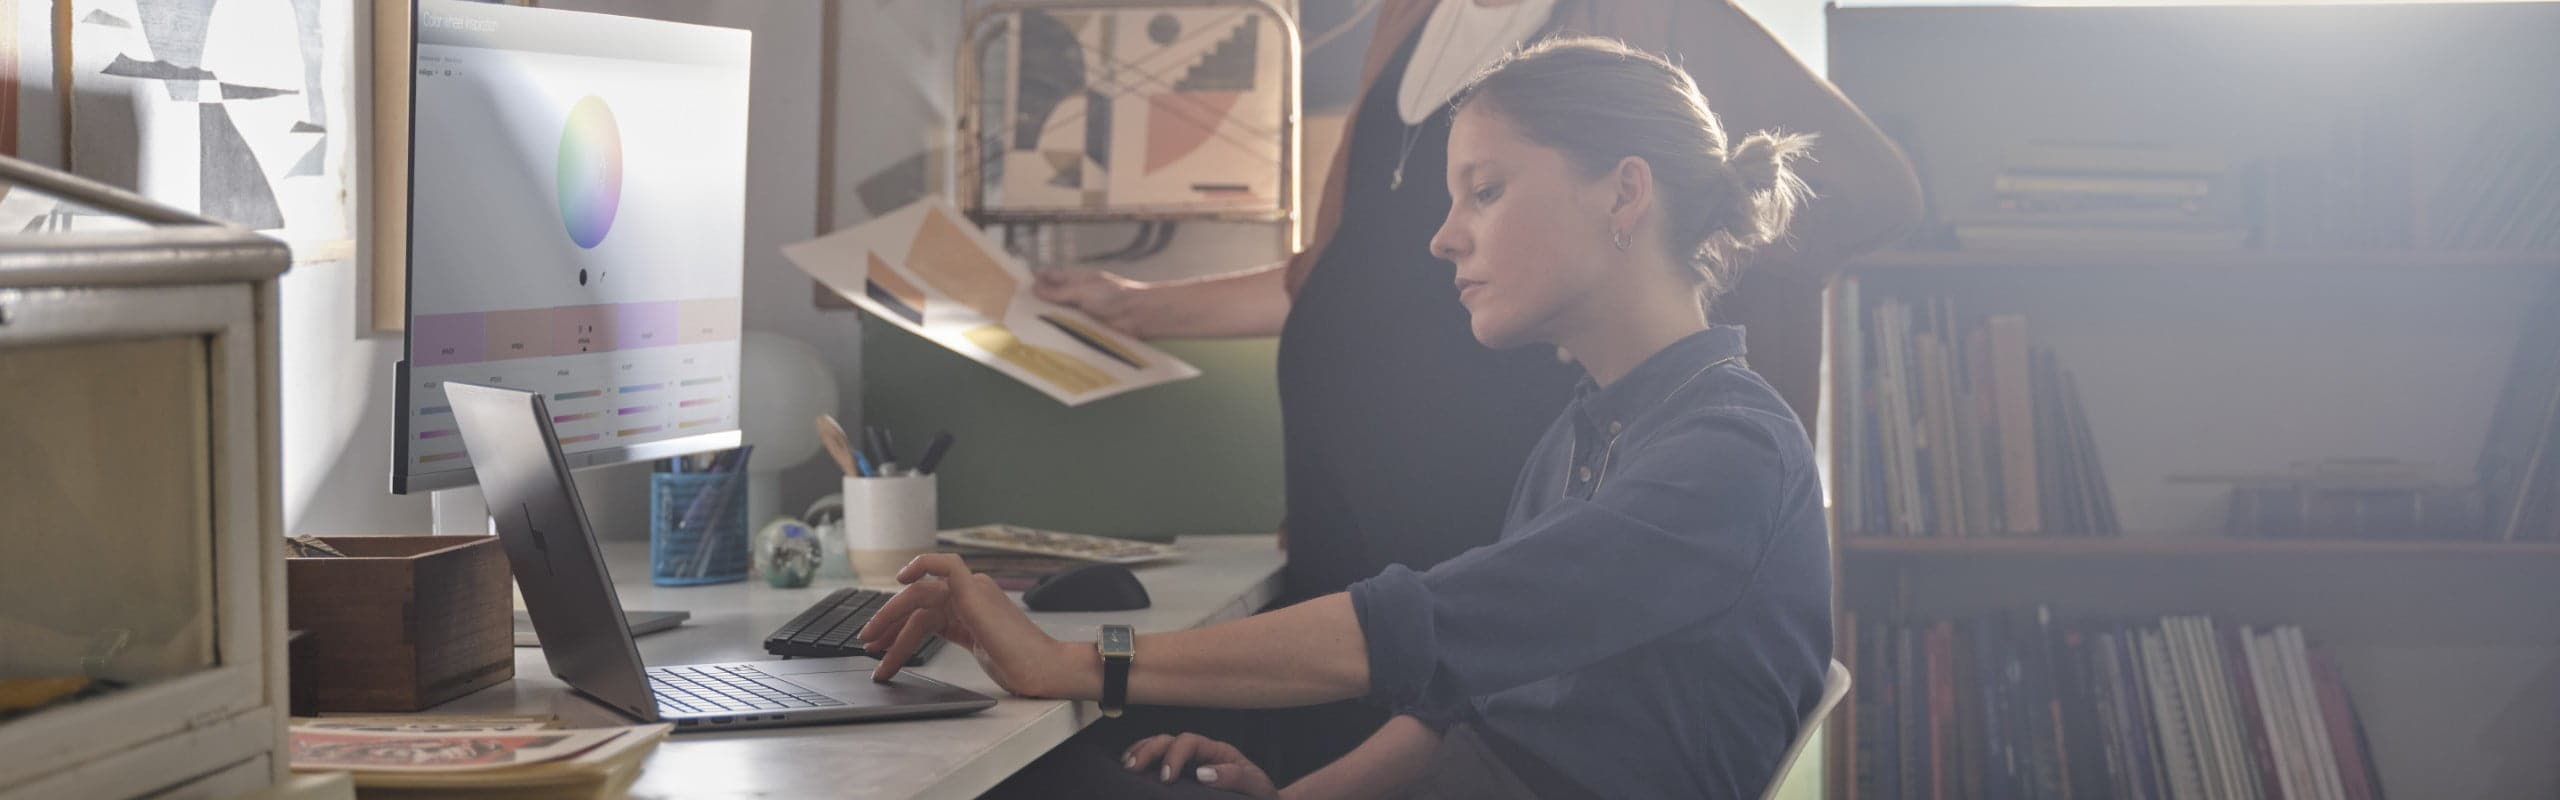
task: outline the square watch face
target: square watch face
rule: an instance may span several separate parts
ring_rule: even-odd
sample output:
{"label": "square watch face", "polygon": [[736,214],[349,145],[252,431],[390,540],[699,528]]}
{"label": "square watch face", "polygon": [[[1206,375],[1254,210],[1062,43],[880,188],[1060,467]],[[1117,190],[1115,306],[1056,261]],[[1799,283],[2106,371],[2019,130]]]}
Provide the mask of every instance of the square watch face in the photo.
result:
{"label": "square watch face", "polygon": [[1130,628],[1114,626],[1103,629],[1099,643],[1099,650],[1106,655],[1124,655],[1131,654],[1134,648],[1134,633]]}

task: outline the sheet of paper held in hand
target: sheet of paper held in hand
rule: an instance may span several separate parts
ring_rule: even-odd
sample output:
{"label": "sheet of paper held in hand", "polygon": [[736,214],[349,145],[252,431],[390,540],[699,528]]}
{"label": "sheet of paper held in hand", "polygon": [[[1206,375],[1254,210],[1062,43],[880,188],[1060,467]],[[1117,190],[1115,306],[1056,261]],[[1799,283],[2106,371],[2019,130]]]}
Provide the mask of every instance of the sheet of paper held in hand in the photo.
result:
{"label": "sheet of paper held in hand", "polygon": [[1104,326],[1078,311],[1035,298],[1031,273],[1023,264],[936,195],[915,204],[836,233],[784,247],[784,254],[804,271],[870,313],[1016,379],[1071,407],[1141,388],[1196,377],[1200,371],[1162,351]]}

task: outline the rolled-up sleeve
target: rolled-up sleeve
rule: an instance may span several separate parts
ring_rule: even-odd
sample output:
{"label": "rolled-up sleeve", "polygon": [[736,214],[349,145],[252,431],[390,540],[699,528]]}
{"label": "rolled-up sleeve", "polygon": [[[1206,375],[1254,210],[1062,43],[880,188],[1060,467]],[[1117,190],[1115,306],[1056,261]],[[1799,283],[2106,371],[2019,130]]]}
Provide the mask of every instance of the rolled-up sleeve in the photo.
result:
{"label": "rolled-up sleeve", "polygon": [[1781,499],[1811,477],[1791,474],[1769,425],[1744,413],[1706,413],[1672,422],[1630,452],[1622,442],[1619,459],[1590,499],[1562,498],[1496,544],[1471,550],[1424,573],[1396,565],[1350,590],[1370,661],[1371,701],[1428,719],[1462,714],[1469,699],[1585,667],[1724,613],[1749,589],[1776,530]]}

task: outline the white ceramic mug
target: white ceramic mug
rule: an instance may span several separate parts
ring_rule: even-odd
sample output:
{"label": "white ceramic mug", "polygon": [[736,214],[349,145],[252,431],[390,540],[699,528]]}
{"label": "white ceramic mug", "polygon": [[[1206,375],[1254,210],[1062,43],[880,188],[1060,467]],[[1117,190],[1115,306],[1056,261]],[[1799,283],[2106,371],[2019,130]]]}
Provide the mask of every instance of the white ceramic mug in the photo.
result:
{"label": "white ceramic mug", "polygon": [[894,584],[897,571],[914,558],[935,550],[938,518],[937,478],[932,475],[908,475],[892,477],[843,477],[844,534],[851,565],[857,579],[863,583],[884,586]]}

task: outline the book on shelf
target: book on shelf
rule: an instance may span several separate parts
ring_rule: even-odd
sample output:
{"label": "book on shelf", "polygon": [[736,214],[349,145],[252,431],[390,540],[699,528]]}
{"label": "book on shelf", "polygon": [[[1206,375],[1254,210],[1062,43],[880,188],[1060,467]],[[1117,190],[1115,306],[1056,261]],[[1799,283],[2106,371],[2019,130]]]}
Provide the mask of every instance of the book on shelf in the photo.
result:
{"label": "book on shelf", "polygon": [[2250,230],[2231,221],[2228,159],[2218,150],[2141,143],[2037,141],[2009,148],[2001,169],[1991,177],[1992,207],[1945,215],[1946,230],[1959,249],[1973,251],[2211,251],[2241,249],[2249,244]]}
{"label": "book on shelf", "polygon": [[2390,458],[2340,458],[2298,462],[2283,471],[2173,474],[2167,477],[2171,483],[2229,484],[2230,497],[2223,534],[2234,539],[2416,539],[2449,540],[2477,539],[2490,535],[2483,527],[2479,492],[2475,487],[2452,482],[2429,464]]}
{"label": "book on shelf", "polygon": [[[1964,318],[1950,298],[1911,301],[1887,297],[1862,310],[1840,309],[1841,338],[1858,340],[1855,348],[1843,346],[1843,358],[1854,355],[1844,399],[1847,468],[1837,471],[1844,524],[1864,534],[1897,536],[2114,535],[2119,531],[2112,501],[2075,382],[2056,356],[2030,341],[2025,317],[2013,313]],[[1855,277],[1842,279],[1838,296],[1853,302],[1858,291]]]}
{"label": "book on shelf", "polygon": [[2020,172],[2012,168],[1994,176],[1994,192],[2009,195],[2114,195],[2175,198],[2203,198],[2213,193],[2213,180],[2209,177],[2038,173]]}
{"label": "book on shelf", "polygon": [[2160,143],[2093,140],[2036,140],[2010,148],[2005,155],[2006,166],[2014,171],[2077,174],[2173,175],[2212,176],[2223,174],[2229,167],[2227,156],[2215,149]]}
{"label": "book on shelf", "polygon": [[2250,232],[2243,228],[2206,224],[2187,226],[2115,226],[2088,224],[2032,224],[1956,223],[1951,229],[1961,249],[1969,251],[2004,252],[2067,251],[2219,252],[2245,250],[2250,240]]}
{"label": "book on shelf", "polygon": [[2293,626],[2229,626],[2205,616],[2171,616],[2147,621],[2059,620],[2042,608],[1947,620],[1890,621],[1852,617],[1853,645],[1844,652],[1861,678],[1851,696],[1847,795],[1865,800],[2064,797],[2082,800],[2149,798],[2224,800],[2375,800],[2380,784],[2355,708],[2329,654]]}

